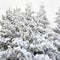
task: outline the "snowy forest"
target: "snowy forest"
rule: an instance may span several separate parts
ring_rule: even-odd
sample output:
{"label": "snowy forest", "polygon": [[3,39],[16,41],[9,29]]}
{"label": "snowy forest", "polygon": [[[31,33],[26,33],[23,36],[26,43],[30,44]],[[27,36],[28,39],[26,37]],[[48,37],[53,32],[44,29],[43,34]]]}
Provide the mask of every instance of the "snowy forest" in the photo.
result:
{"label": "snowy forest", "polygon": [[16,8],[12,10],[10,8],[7,10],[5,15],[2,15],[2,19],[0,21],[0,27],[1,25],[0,34],[0,60],[60,60],[60,8],[58,8],[58,12],[56,12],[56,19],[55,23],[58,25],[54,28],[51,28],[49,21],[49,20],[46,15],[45,7],[42,5],[40,7],[38,12],[32,11],[31,7],[33,7],[29,4],[26,4],[26,6],[25,11],[21,11],[21,10],[20,8]]}

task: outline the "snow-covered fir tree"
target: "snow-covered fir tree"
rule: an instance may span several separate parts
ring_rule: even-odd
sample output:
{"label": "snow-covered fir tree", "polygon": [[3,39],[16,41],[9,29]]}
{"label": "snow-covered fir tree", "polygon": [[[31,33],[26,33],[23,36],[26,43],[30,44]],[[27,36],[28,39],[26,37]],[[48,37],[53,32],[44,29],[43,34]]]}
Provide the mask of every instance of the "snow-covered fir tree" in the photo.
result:
{"label": "snow-covered fir tree", "polygon": [[56,11],[56,17],[57,15],[55,23],[58,25],[53,29],[54,31],[57,35],[57,40],[55,41],[55,45],[56,45],[59,52],[60,52],[60,46],[59,48],[60,42],[60,6],[57,13]]}
{"label": "snow-covered fir tree", "polygon": [[45,29],[46,25],[47,27],[49,23],[46,16],[46,12],[43,5],[41,5],[40,8],[39,12],[37,14],[37,18],[38,20]]}
{"label": "snow-covered fir tree", "polygon": [[57,13],[55,14],[57,15],[55,23],[57,23],[57,25],[55,29],[53,30],[57,33],[60,34],[60,8],[59,8]]}
{"label": "snow-covered fir tree", "polygon": [[[28,4],[26,6],[25,12],[22,12],[21,9],[17,8],[13,10],[10,9],[10,8],[6,11],[6,15],[4,15],[6,16],[2,15],[2,21],[1,19],[0,23],[2,27],[0,31],[0,60],[59,60],[60,58],[60,52],[58,51],[58,47],[60,44],[58,40],[57,41],[56,36],[57,36],[54,31],[50,28],[49,28],[48,24],[49,26],[48,18],[47,20],[45,9],[44,11],[44,6],[40,6],[40,9],[38,13],[37,12],[35,17],[34,14],[35,12],[31,10],[31,6],[32,5]],[[58,44],[58,45],[56,44],[57,42]]]}

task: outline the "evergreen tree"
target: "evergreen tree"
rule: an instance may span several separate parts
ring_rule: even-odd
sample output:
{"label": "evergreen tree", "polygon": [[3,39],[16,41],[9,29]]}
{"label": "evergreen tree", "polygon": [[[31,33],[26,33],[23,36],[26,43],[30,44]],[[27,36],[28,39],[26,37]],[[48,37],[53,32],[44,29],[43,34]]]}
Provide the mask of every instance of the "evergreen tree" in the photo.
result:
{"label": "evergreen tree", "polygon": [[44,10],[44,6],[42,5],[41,4],[39,12],[37,14],[37,18],[41,25],[45,28],[47,26],[48,26],[49,23],[46,16],[46,11]]}
{"label": "evergreen tree", "polygon": [[57,25],[55,29],[53,30],[57,33],[60,34],[60,7],[58,11],[56,14],[57,15],[55,23],[57,23]]}

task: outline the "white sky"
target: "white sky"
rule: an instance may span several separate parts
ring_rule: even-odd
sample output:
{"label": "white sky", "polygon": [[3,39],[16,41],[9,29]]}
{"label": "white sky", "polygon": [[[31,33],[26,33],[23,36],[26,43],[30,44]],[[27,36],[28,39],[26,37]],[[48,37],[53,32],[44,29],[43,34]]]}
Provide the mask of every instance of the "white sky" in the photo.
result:
{"label": "white sky", "polygon": [[58,11],[58,7],[60,6],[60,0],[4,0],[0,0],[0,18],[1,16],[1,15],[5,13],[5,12],[10,6],[12,8],[19,7],[23,9],[25,8],[25,4],[29,2],[30,1],[32,4],[32,9],[36,11],[40,10],[39,9],[39,7],[42,3],[45,7],[46,12],[47,10],[47,15],[48,19],[51,24],[52,28],[53,27],[56,25],[53,23],[56,17],[56,13],[55,15],[56,11]]}

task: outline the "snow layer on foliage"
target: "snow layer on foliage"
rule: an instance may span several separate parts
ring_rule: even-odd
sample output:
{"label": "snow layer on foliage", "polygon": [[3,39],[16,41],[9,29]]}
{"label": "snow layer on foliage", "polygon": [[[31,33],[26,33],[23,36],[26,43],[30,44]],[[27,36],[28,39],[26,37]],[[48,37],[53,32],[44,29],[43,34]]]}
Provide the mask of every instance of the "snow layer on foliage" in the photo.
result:
{"label": "snow layer on foliage", "polygon": [[37,53],[36,57],[35,55],[33,60],[51,60],[48,55],[43,54],[39,55]]}
{"label": "snow layer on foliage", "polygon": [[[54,30],[48,26],[49,24],[48,19],[47,21],[46,13],[44,9],[44,6],[40,6],[40,9],[38,13],[35,13],[35,12],[31,10],[31,6],[28,4],[25,10],[25,12],[21,12],[19,8],[14,9],[13,11],[9,9],[9,10],[6,11],[6,16],[3,15],[2,17],[2,21],[0,21],[2,27],[0,31],[0,60],[60,60],[60,41],[58,37],[58,34],[54,32]],[[36,15],[37,16],[34,16],[34,12]]]}

